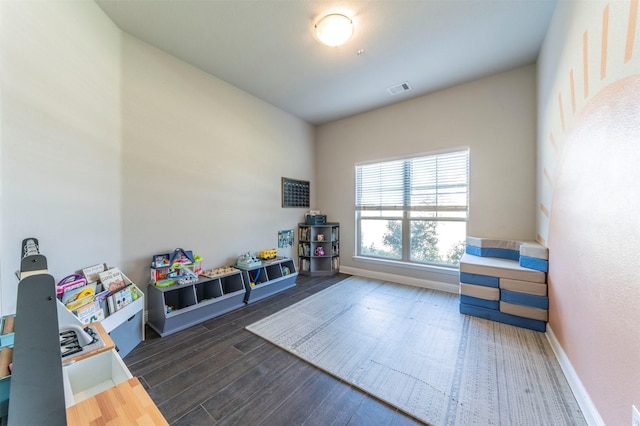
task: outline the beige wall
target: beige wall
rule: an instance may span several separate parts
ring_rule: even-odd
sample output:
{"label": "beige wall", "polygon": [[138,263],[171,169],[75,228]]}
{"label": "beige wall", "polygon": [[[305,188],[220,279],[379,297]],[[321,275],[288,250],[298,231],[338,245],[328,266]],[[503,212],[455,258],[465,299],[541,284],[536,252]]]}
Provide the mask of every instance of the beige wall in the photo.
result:
{"label": "beige wall", "polygon": [[[1,49],[1,193],[0,227],[1,239],[2,314],[15,312],[17,281],[13,274],[19,268],[21,239],[28,237],[38,238],[52,274],[57,280],[83,267],[102,262],[118,266],[144,289],[152,255],[180,247],[203,255],[205,268],[227,265],[245,251],[256,251],[277,246],[277,231],[295,228],[305,209],[281,209],[281,176],[314,181],[314,127],[274,107],[137,40],[121,33],[93,1],[44,2],[0,2]],[[292,249],[280,249],[282,255],[292,255]]]}
{"label": "beige wall", "polygon": [[549,327],[568,359],[569,372],[575,372],[574,389],[582,400],[583,409],[594,422],[614,425],[631,423],[631,404],[640,407],[640,283],[640,263],[636,260],[640,247],[640,167],[640,74],[640,29],[636,24],[638,16],[638,1],[559,2],[539,60],[538,155],[538,233],[543,241],[547,241],[550,252],[549,280],[550,314]]}
{"label": "beige wall", "polygon": [[512,239],[534,239],[535,232],[535,66],[527,66],[363,114],[321,126],[317,130],[316,162],[318,173],[318,202],[316,207],[327,213],[330,220],[341,222],[341,265],[350,268],[367,269],[417,279],[447,282],[457,284],[458,276],[400,268],[384,267],[351,259],[355,252],[354,167],[356,163],[418,154],[466,146],[470,147],[470,217],[468,227],[468,235]]}
{"label": "beige wall", "polygon": [[[151,255],[182,247],[203,255],[205,266],[214,267],[232,264],[239,254],[277,247],[277,231],[296,228],[306,209],[281,207],[281,176],[314,181],[313,127],[298,119],[246,93],[130,36],[123,36],[122,60],[123,196],[123,266],[140,282],[146,282]],[[293,256],[292,248],[278,249],[280,255]]]}
{"label": "beige wall", "polygon": [[1,115],[0,119],[1,181],[1,208],[0,213],[2,314],[15,312],[17,283],[14,272],[19,269],[21,241],[28,237],[38,238],[52,275],[58,280],[82,267],[100,262],[121,263],[121,153],[119,96],[120,76],[119,31],[93,2],[0,2]]}

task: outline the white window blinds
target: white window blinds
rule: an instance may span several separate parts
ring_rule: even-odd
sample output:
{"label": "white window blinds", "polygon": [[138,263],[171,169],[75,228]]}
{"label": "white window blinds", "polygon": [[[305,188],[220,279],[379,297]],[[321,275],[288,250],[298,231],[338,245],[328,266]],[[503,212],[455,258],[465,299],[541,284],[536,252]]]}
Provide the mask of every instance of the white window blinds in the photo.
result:
{"label": "white window blinds", "polygon": [[407,210],[445,212],[447,211],[466,212],[468,208],[469,150],[458,151],[426,156],[361,165],[356,166],[356,210]]}

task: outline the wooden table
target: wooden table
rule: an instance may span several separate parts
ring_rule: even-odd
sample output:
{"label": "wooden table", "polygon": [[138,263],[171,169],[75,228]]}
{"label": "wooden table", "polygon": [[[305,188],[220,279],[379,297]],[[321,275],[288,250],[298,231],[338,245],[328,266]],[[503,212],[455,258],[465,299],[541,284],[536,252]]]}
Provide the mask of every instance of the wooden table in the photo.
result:
{"label": "wooden table", "polygon": [[69,426],[94,424],[99,425],[127,425],[131,424],[142,425],[169,425],[136,377],[135,377],[93,397],[67,408],[67,422]]}
{"label": "wooden table", "polygon": [[[169,425],[138,379],[134,377],[92,397],[67,408],[66,413],[68,426],[83,425],[128,425],[132,424],[141,425]],[[100,323],[92,323],[105,343],[104,347],[72,359],[66,362],[77,362],[102,352],[109,351],[115,347],[113,342]]]}

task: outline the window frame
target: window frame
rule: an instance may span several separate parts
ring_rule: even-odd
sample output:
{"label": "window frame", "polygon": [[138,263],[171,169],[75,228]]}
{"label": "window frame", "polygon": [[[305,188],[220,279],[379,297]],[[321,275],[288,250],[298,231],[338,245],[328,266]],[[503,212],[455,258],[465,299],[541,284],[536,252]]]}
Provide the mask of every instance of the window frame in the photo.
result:
{"label": "window frame", "polygon": [[[470,186],[470,147],[461,147],[456,149],[420,154],[405,157],[355,164],[355,226],[356,234],[355,255],[357,259],[369,261],[420,266],[431,266],[439,268],[457,268],[458,264],[450,264],[442,262],[411,260],[411,227],[413,222],[465,222],[465,238],[468,233]],[[412,173],[415,169],[410,166],[422,160],[433,160],[437,163],[439,159],[462,154],[466,154],[464,160],[466,169],[464,179],[464,205],[451,206],[435,205],[428,206],[412,205],[409,199],[416,189],[411,180]],[[358,202],[362,202],[363,195],[362,186],[362,168],[368,166],[378,166],[382,168],[384,163],[402,162],[402,193],[402,206],[397,203],[374,205],[359,206]],[[396,220],[401,221],[402,231],[402,243],[401,258],[396,258],[362,253],[362,220],[379,220],[383,221]],[[434,187],[437,201],[438,190],[447,187],[452,188],[451,184],[438,184],[438,171],[436,170],[435,179],[436,183]],[[433,216],[421,218],[411,213],[422,212],[432,212]],[[380,216],[367,216],[366,211],[377,211],[381,212]],[[397,216],[384,215],[385,212],[398,211],[402,213]],[[458,182],[455,187],[462,187]],[[461,216],[455,218],[456,213]]]}

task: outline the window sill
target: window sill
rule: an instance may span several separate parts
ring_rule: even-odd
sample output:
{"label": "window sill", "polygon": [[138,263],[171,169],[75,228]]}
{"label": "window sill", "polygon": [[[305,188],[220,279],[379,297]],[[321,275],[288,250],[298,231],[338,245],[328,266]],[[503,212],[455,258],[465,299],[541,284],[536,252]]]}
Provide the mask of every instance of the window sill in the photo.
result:
{"label": "window sill", "polygon": [[385,259],[381,259],[359,256],[352,256],[353,261],[375,264],[383,266],[395,267],[435,273],[454,276],[459,276],[459,268],[446,266],[427,265],[391,260]]}

